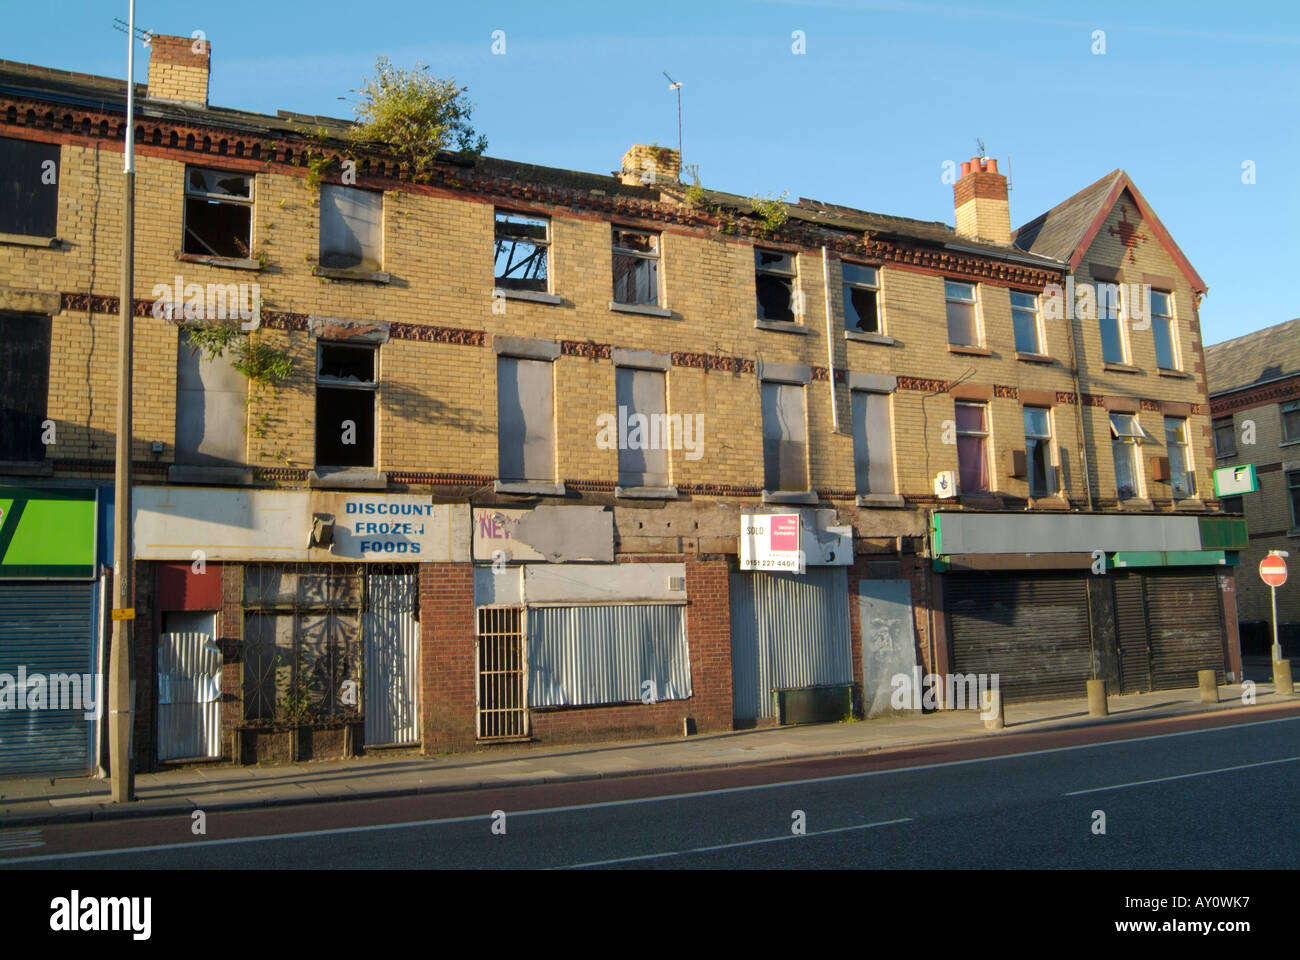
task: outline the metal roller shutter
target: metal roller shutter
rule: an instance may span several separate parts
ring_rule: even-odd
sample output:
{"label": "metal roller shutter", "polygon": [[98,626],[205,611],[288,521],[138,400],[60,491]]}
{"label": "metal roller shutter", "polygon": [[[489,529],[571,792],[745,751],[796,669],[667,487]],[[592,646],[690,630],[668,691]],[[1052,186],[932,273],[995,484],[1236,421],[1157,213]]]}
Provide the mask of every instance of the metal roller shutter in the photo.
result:
{"label": "metal roller shutter", "polygon": [[1120,692],[1124,694],[1151,691],[1152,687],[1146,604],[1142,578],[1136,574],[1114,576],[1114,590],[1119,668]]}
{"label": "metal roller shutter", "polygon": [[[74,709],[0,709],[0,775],[89,773],[92,721],[85,718],[87,694],[81,689],[86,677],[94,678],[91,640],[94,586],[86,583],[41,582],[0,584],[0,674],[8,675],[4,683],[16,698],[25,692],[14,690],[21,666],[29,679],[39,674],[48,681],[51,674],[76,675],[82,700]],[[91,692],[90,703],[97,703],[98,692]]]}
{"label": "metal roller shutter", "polygon": [[1014,574],[964,574],[948,574],[944,587],[955,674],[999,674],[999,686],[1005,702],[1011,702],[1083,696],[1092,673],[1089,606],[1085,579],[1079,575],[1018,573]]}
{"label": "metal roller shutter", "polygon": [[1223,684],[1225,680],[1222,646],[1222,618],[1216,577],[1213,572],[1162,571],[1145,575],[1149,622],[1153,689],[1169,689],[1197,686],[1197,670],[1214,668],[1217,683]]}

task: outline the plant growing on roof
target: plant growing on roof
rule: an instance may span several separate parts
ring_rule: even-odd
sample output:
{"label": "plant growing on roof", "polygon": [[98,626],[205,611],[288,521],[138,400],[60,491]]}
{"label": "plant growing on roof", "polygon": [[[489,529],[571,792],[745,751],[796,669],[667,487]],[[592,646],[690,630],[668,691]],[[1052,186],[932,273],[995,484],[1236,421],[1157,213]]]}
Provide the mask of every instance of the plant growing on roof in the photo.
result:
{"label": "plant growing on roof", "polygon": [[773,197],[761,198],[756,195],[751,200],[756,215],[760,218],[761,222],[758,228],[758,233],[765,238],[769,237],[778,231],[788,220],[788,215],[784,203],[789,191],[782,193],[780,197]]}
{"label": "plant growing on roof", "polygon": [[418,62],[411,71],[395,67],[385,56],[377,59],[375,78],[364,78],[359,90],[362,99],[356,107],[357,122],[352,135],[358,141],[383,143],[408,164],[415,180],[428,180],[438,152],[454,148],[476,156],[481,155],[488,145],[485,137],[476,134],[471,124],[473,105],[466,96],[467,88],[458,86],[451,77],[445,80],[427,74],[428,67]]}

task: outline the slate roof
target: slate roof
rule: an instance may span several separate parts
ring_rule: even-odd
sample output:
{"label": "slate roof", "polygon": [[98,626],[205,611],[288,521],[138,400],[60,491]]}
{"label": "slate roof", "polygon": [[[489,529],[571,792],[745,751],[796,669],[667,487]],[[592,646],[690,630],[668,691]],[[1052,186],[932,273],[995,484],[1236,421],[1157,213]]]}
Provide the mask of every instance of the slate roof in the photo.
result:
{"label": "slate roof", "polygon": [[1110,212],[1105,210],[1106,200],[1117,183],[1124,175],[1122,170],[1116,169],[1038,217],[1013,232],[1013,245],[1020,249],[1058,260],[1068,260],[1099,215]]}
{"label": "slate roof", "polygon": [[1300,375],[1300,317],[1217,344],[1205,345],[1204,351],[1208,388],[1210,395],[1226,392],[1293,375]]}

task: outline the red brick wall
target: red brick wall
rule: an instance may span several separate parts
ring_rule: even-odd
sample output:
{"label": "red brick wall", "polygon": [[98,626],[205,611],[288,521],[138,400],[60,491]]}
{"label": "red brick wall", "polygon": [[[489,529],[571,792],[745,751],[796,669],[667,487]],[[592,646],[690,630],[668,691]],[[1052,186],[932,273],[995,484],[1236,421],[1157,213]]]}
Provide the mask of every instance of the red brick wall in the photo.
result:
{"label": "red brick wall", "polygon": [[420,644],[420,688],[423,752],[429,754],[471,749],[475,743],[475,622],[473,568],[469,563],[424,563],[419,566],[421,640]]}
{"label": "red brick wall", "polygon": [[223,564],[221,571],[221,601],[218,619],[218,643],[224,653],[221,681],[221,728],[222,758],[229,761],[235,759],[232,754],[231,734],[242,718],[242,669],[240,649],[243,631],[242,597],[243,583],[243,567],[236,564]]}
{"label": "red brick wall", "polygon": [[1218,571],[1219,590],[1222,602],[1223,635],[1226,669],[1234,678],[1233,682],[1240,683],[1242,679],[1242,662],[1236,594],[1235,572],[1231,567]]}

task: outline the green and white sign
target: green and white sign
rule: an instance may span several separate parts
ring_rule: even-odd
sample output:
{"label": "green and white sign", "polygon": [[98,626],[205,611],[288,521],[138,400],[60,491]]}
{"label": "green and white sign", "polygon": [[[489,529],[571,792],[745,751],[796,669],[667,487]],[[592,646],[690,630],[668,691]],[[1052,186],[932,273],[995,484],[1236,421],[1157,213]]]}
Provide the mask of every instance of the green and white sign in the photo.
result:
{"label": "green and white sign", "polygon": [[1239,466],[1231,466],[1217,469],[1213,472],[1215,493],[1217,497],[1233,496],[1259,491],[1256,469],[1253,464]]}
{"label": "green and white sign", "polygon": [[0,579],[94,578],[95,573],[96,513],[95,491],[87,489],[42,489],[0,486]]}

